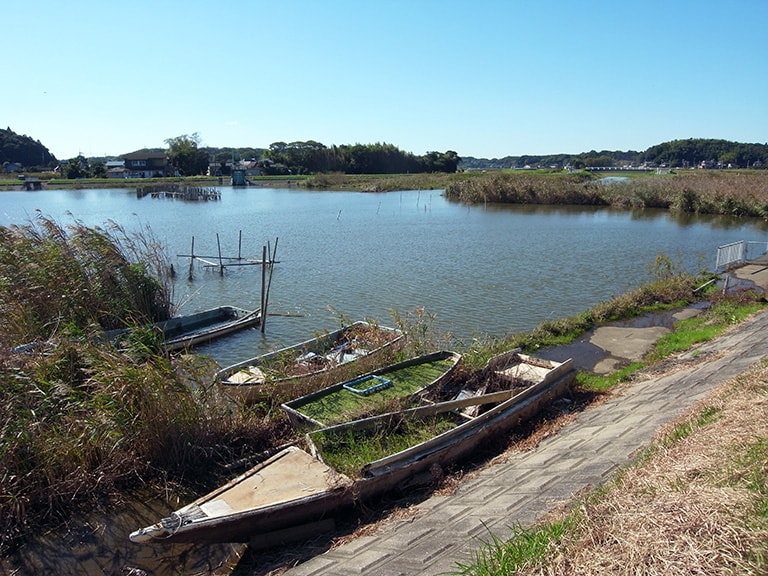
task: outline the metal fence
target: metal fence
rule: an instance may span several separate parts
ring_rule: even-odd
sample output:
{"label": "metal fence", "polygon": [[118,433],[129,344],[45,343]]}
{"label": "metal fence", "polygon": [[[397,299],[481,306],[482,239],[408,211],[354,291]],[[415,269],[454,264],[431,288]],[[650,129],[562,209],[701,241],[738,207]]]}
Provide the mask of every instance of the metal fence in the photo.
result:
{"label": "metal fence", "polygon": [[760,241],[740,241],[718,247],[716,266],[716,272],[718,273],[740,264],[757,259],[768,254],[768,242]]}

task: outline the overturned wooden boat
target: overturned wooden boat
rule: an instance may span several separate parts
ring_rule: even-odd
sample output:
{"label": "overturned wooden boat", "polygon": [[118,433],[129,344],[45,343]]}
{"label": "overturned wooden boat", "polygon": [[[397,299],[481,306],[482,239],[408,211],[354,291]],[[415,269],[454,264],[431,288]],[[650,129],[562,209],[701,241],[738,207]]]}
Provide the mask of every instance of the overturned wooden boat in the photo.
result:
{"label": "overturned wooden boat", "polygon": [[[214,308],[190,314],[173,317],[167,320],[155,323],[152,327],[162,335],[164,347],[167,351],[176,351],[190,348],[234,333],[248,328],[260,325],[262,318],[261,309],[251,311],[232,306],[221,306]],[[118,342],[129,335],[132,329],[126,328],[108,332],[107,337],[114,342]]]}
{"label": "overturned wooden boat", "polygon": [[358,366],[361,372],[368,370],[380,359],[401,349],[405,341],[405,335],[401,330],[363,321],[359,321],[311,339],[228,366],[217,373],[216,379],[223,391],[235,400],[247,403],[259,401],[277,388],[323,376],[331,376],[335,373]]}
{"label": "overturned wooden boat", "polygon": [[[153,525],[135,531],[129,536],[133,542],[186,543],[247,542],[258,548],[278,545],[334,528],[334,515],[392,489],[423,482],[440,467],[453,463],[475,450],[491,437],[496,436],[531,418],[541,409],[567,393],[575,376],[572,359],[559,363],[539,360],[513,351],[488,364],[487,371],[495,379],[508,382],[507,389],[491,392],[461,390],[450,400],[354,421],[310,432],[305,436],[307,450],[292,445],[215,491],[180,509]],[[375,438],[387,440],[381,443],[381,455],[359,463],[340,456],[340,446]],[[397,442],[397,448],[392,448],[392,438],[406,428],[420,429],[408,442]]]}
{"label": "overturned wooden boat", "polygon": [[427,390],[437,387],[450,378],[461,362],[463,356],[453,351],[441,351],[419,356],[375,370],[366,374],[328,387],[282,404],[283,408],[294,426],[326,427],[377,413],[396,410],[399,404],[412,400]]}

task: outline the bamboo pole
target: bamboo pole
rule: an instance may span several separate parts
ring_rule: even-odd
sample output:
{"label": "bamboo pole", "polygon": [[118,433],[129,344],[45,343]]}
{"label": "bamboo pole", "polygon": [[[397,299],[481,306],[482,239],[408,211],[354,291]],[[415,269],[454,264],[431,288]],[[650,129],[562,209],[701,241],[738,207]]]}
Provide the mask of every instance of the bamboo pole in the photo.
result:
{"label": "bamboo pole", "polygon": [[217,238],[218,253],[219,261],[219,268],[220,276],[224,276],[224,266],[221,252],[220,239],[218,232],[216,236]]}
{"label": "bamboo pole", "polygon": [[266,311],[266,295],[265,286],[266,264],[266,246],[264,246],[262,253],[262,271],[261,294],[261,318],[260,329],[263,334],[265,331],[265,323],[267,314]]}
{"label": "bamboo pole", "polygon": [[195,257],[194,254],[194,236],[192,236],[191,254],[188,275],[188,280],[191,281],[193,280],[193,266]]}

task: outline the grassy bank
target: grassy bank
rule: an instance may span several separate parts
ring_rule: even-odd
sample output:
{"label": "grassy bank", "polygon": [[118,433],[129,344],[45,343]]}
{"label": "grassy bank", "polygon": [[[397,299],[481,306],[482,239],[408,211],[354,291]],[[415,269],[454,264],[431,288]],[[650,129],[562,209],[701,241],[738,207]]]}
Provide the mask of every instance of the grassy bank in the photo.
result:
{"label": "grassy bank", "polygon": [[[122,491],[147,483],[177,482],[198,491],[231,474],[227,466],[235,461],[252,459],[295,436],[283,413],[272,403],[246,407],[232,405],[211,385],[214,365],[195,355],[167,357],[153,332],[138,327],[168,314],[171,298],[162,254],[150,231],[131,237],[118,228],[107,231],[89,228],[77,223],[66,228],[45,218],[23,227],[0,228],[0,295],[5,321],[0,326],[0,448],[3,466],[0,475],[0,551],[5,552],[36,526],[50,526],[103,497],[119,497]],[[687,275],[674,275],[660,258],[653,282],[573,317],[544,323],[529,333],[512,335],[502,340],[476,341],[464,351],[467,378],[497,352],[516,347],[532,352],[544,346],[566,343],[600,323],[690,303],[702,279]],[[442,347],[442,336],[433,332],[431,316],[422,310],[412,314],[395,315],[395,324],[410,335],[405,358]],[[105,328],[137,326],[129,345],[118,349],[103,338]],[[34,344],[16,351],[12,348],[30,343]],[[199,470],[211,471],[200,479]]]}
{"label": "grassy bank", "polygon": [[459,565],[455,573],[468,576],[618,574],[719,574],[740,575],[765,574],[768,569],[768,454],[768,421],[766,415],[768,364],[754,368],[715,392],[695,409],[663,430],[637,461],[605,485],[550,515],[547,521],[531,528],[518,528],[508,542],[491,537],[476,553],[473,562]]}
{"label": "grassy bank", "polygon": [[[607,573],[632,574],[759,574],[768,570],[768,449],[768,426],[766,418],[768,363],[764,363],[722,387],[687,414],[661,431],[657,439],[627,468],[606,484],[551,513],[547,520],[531,527],[517,527],[508,541],[491,536],[476,550],[473,562],[457,564],[456,575],[489,576],[537,574],[560,575]],[[699,343],[716,337],[751,314],[764,309],[766,303],[747,297],[740,300],[714,298],[713,305],[705,314],[676,323],[674,331],[660,339],[645,359],[606,377],[580,373],[578,380],[581,390],[603,393],[620,382],[631,380],[648,369],[662,370],[668,358]]]}
{"label": "grassy bank", "polygon": [[[443,190],[449,200],[471,204],[498,203],[608,206],[618,208],[661,208],[687,213],[716,214],[768,218],[768,170],[688,170],[665,174],[629,172],[611,172],[610,176],[626,176],[626,181],[609,184],[603,182],[604,173],[517,170],[513,171],[379,175],[353,175],[338,173],[323,173],[310,176],[284,177],[250,177],[253,187],[305,187],[310,189],[379,192],[414,190]],[[219,186],[220,179],[203,177],[124,180],[110,179],[64,180],[40,174],[46,188],[136,187],[163,183],[186,184],[192,186]],[[22,182],[11,178],[0,179],[0,189],[21,189]],[[228,179],[224,177],[221,182],[228,185]]]}

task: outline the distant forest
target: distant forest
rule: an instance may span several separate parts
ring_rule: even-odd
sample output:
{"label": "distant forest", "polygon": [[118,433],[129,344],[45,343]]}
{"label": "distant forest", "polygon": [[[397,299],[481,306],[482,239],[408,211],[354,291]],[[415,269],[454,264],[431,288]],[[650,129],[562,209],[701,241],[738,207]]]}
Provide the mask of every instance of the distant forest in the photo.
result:
{"label": "distant forest", "polygon": [[[562,169],[568,167],[579,170],[597,167],[656,167],[683,168],[692,167],[715,168],[768,168],[768,144],[747,144],[718,139],[697,139],[675,140],[653,146],[644,151],[592,151],[574,154],[508,156],[500,159],[461,157],[454,151],[431,152],[418,156],[386,143],[327,146],[317,141],[275,142],[267,148],[233,148],[197,147],[196,134],[191,138],[186,135],[166,142],[181,142],[192,147],[191,153],[207,156],[210,162],[225,166],[235,160],[255,161],[264,175],[300,175],[327,172],[340,172],[350,174],[388,174],[444,172],[451,173],[460,170],[484,170],[541,168]],[[27,171],[45,171],[55,167],[60,163],[41,142],[25,135],[18,135],[9,128],[0,131],[0,162],[6,172],[12,165],[17,164]],[[109,158],[77,159],[79,165],[102,166]],[[173,162],[174,150],[168,149],[169,156]],[[200,170],[207,169],[206,163],[201,163]],[[104,169],[93,173],[105,174]]]}
{"label": "distant forest", "polygon": [[270,175],[299,174],[310,174],[328,172],[341,172],[349,174],[394,174],[443,172],[452,173],[457,171],[460,159],[456,151],[432,152],[419,156],[401,150],[394,145],[385,143],[332,146],[328,147],[315,141],[289,143],[279,142],[271,144],[261,157],[260,164],[263,173]]}
{"label": "distant forest", "polygon": [[523,168],[561,168],[568,166],[578,169],[594,167],[644,166],[678,168],[693,167],[716,168],[768,168],[768,144],[747,144],[717,139],[688,139],[686,140],[675,140],[650,147],[645,152],[627,151],[592,151],[574,155],[562,154],[539,156],[510,156],[499,159],[488,159],[468,157],[463,157],[458,167],[465,170],[521,169]]}

